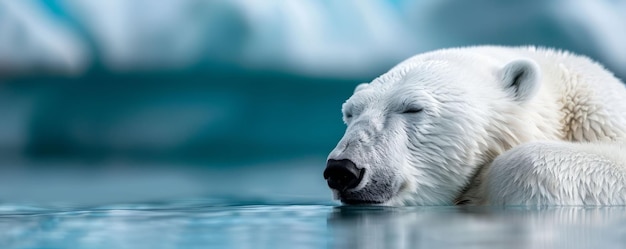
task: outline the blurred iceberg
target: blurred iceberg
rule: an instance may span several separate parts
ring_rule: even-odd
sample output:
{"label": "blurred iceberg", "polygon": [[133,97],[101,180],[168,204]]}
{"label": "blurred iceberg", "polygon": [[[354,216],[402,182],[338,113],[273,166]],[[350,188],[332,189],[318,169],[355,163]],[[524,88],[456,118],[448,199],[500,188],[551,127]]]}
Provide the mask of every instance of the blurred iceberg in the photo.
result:
{"label": "blurred iceberg", "polygon": [[377,69],[380,59],[389,63],[403,57],[415,47],[406,26],[398,16],[398,9],[386,2],[374,1],[367,4],[357,1],[247,1],[153,0],[127,1],[121,0],[99,1],[72,1],[5,1],[0,4],[6,12],[2,16],[4,29],[0,29],[0,37],[4,37],[0,50],[3,56],[2,63],[17,68],[40,64],[65,71],[75,71],[78,65],[91,64],[101,64],[106,68],[117,71],[167,69],[182,69],[199,65],[219,66],[223,64],[256,69],[269,69],[319,75],[353,75],[369,69]]}
{"label": "blurred iceberg", "polygon": [[88,62],[89,52],[82,38],[74,32],[65,24],[50,14],[45,7],[33,1],[0,1],[0,74],[4,71],[21,71],[45,68],[51,70],[58,70],[68,73],[82,71]]}
{"label": "blurred iceberg", "polygon": [[605,63],[623,76],[626,53],[622,47],[626,42],[626,1],[559,1],[547,3],[540,1],[509,2],[473,1],[379,1],[251,0],[157,0],[59,1],[0,1],[0,63],[4,69],[45,68],[73,72],[96,65],[115,71],[144,70],[176,70],[192,68],[218,68],[228,66],[245,69],[287,71],[301,74],[346,77],[371,75],[412,54],[442,47],[489,43],[510,45],[533,44],[563,48],[587,54]]}

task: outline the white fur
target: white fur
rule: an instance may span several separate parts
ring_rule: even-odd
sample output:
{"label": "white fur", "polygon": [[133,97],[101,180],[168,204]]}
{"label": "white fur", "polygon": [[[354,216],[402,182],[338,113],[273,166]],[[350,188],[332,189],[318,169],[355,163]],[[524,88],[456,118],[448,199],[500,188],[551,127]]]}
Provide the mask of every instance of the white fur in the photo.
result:
{"label": "white fur", "polygon": [[626,205],[626,157],[624,153],[626,149],[622,143],[575,143],[556,141],[546,142],[534,142],[518,146],[496,158],[487,173],[483,188],[484,196],[481,204],[504,205]]}
{"label": "white fur", "polygon": [[[366,169],[363,181],[351,192],[352,196],[381,202],[385,205],[448,205],[456,202],[482,204],[626,204],[626,183],[624,177],[626,158],[609,156],[625,152],[620,145],[600,141],[623,141],[626,133],[626,90],[621,82],[600,66],[587,58],[565,52],[529,47],[512,48],[504,47],[483,46],[442,50],[418,55],[403,62],[368,84],[360,85],[351,98],[343,106],[344,120],[347,125],[346,133],[337,146],[329,155],[329,159],[350,159],[360,168]],[[420,113],[402,113],[409,108],[422,108]],[[582,183],[585,187],[572,187]]]}

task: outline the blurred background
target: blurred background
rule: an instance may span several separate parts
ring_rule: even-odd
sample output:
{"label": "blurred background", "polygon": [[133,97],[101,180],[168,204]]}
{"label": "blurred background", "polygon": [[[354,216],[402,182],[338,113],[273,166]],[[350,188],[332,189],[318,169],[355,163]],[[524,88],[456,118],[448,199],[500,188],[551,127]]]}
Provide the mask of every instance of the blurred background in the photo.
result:
{"label": "blurred background", "polygon": [[160,200],[175,198],[244,198],[261,201],[330,202],[331,196],[322,177],[326,156],[343,134],[340,107],[358,83],[370,81],[400,61],[414,54],[440,48],[484,44],[511,45],[535,45],[565,49],[586,55],[600,62],[623,80],[626,74],[626,1],[475,1],[393,0],[389,1],[271,0],[108,0],[104,1],[0,0],[0,203],[76,203],[81,205]]}

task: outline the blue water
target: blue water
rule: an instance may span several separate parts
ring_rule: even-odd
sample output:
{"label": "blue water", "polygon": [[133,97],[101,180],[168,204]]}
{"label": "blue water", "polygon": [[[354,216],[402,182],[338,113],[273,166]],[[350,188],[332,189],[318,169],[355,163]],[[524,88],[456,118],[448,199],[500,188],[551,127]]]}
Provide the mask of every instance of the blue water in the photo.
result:
{"label": "blue water", "polygon": [[429,207],[392,208],[374,207],[339,207],[331,203],[267,203],[257,200],[245,200],[204,198],[200,199],[86,207],[48,207],[0,205],[0,248],[228,248],[478,248],[626,248],[626,207],[561,207],[539,208],[519,207],[497,208]]}

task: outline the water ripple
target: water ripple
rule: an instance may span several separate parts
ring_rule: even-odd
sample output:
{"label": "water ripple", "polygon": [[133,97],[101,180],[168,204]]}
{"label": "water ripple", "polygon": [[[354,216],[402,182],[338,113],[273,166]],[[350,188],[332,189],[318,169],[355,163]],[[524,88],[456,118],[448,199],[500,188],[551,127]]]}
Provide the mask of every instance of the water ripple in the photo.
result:
{"label": "water ripple", "polygon": [[548,207],[542,208],[520,207],[494,208],[426,207],[391,208],[387,207],[339,207],[329,203],[285,203],[269,201],[262,202],[214,198],[110,205],[93,207],[17,205],[0,204],[0,248],[295,248],[439,248],[462,247],[497,248],[624,248],[626,241],[626,207]]}

